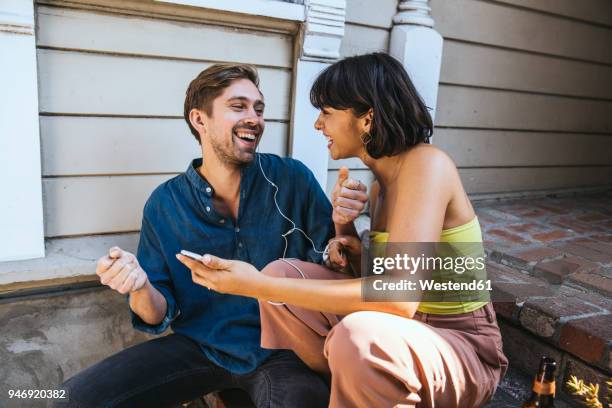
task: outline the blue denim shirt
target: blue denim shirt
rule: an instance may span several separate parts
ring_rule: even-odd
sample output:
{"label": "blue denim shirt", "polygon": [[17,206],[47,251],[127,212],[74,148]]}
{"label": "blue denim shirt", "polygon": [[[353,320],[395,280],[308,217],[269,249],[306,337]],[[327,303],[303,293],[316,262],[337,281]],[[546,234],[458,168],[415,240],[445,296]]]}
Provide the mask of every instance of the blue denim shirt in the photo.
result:
{"label": "blue denim shirt", "polygon": [[[241,170],[239,213],[236,222],[230,217],[224,217],[215,211],[212,201],[215,189],[196,171],[203,159],[195,159],[185,172],[159,186],[145,204],[137,258],[153,286],[161,292],[167,301],[167,313],[162,323],[156,326],[148,325],[131,311],[134,328],[154,334],[162,333],[171,325],[173,331],[187,336],[200,344],[205,355],[216,364],[234,373],[246,373],[252,371],[273,352],[260,347],[260,323],[258,302],[254,299],[240,296],[221,294],[198,285],[192,281],[190,271],[176,259],[175,255],[184,249],[197,253],[210,253],[223,258],[243,260],[250,263],[260,270],[270,262],[282,257],[285,242],[281,235],[291,228],[290,223],[281,217],[273,201],[274,188],[265,180],[256,159]],[[332,209],[329,201],[311,172],[300,161],[269,154],[260,154],[262,166],[267,175],[279,188],[277,200],[281,210],[312,238],[318,250],[322,250],[333,235]],[[288,236],[289,243],[286,256],[319,263],[322,257],[312,249],[312,245],[297,231]]]}

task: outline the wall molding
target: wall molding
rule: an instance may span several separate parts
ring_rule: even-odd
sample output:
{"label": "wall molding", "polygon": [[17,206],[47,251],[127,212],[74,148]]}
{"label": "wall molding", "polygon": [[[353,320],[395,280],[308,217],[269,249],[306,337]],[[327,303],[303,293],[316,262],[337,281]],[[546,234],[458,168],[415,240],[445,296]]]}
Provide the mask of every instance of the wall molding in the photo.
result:
{"label": "wall molding", "polygon": [[277,19],[295,21],[305,21],[304,5],[287,2],[274,0],[234,0],[230,1],[224,0],[154,0],[157,2],[169,3],[216,10],[233,13],[262,16],[263,17],[269,17]]}
{"label": "wall molding", "polygon": [[0,32],[5,32],[15,34],[34,35],[34,21],[33,14],[28,13],[26,9],[18,10],[0,10]]}
{"label": "wall molding", "polygon": [[279,17],[266,16],[264,12],[253,14],[231,12],[220,7],[208,8],[182,4],[180,0],[175,1],[151,1],[146,2],[135,0],[37,0],[38,5],[61,7],[78,10],[86,10],[95,12],[134,16],[175,21],[181,21],[214,25],[235,28],[256,30],[265,32],[289,34],[296,35],[305,18],[305,6],[272,0],[266,0],[266,2],[278,3],[283,6],[301,9],[301,17],[297,19],[283,19]]}
{"label": "wall molding", "polygon": [[332,61],[340,58],[340,47],[344,34],[344,30],[346,11],[346,0],[310,0],[306,6],[306,18],[301,47],[301,59],[310,59],[326,61]]}
{"label": "wall molding", "polygon": [[393,21],[394,25],[417,25],[427,27],[434,27],[434,21],[431,15],[431,8],[428,4],[429,0],[400,0],[398,7],[399,12],[393,17]]}

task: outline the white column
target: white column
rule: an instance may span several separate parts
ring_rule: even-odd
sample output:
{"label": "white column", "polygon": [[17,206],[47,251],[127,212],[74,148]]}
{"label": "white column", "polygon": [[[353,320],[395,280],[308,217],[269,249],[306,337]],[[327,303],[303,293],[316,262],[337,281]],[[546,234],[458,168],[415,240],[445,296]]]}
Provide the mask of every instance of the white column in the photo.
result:
{"label": "white column", "polygon": [[34,29],[34,6],[32,0],[1,0],[0,5],[0,182],[1,189],[0,210],[0,261],[30,259],[44,256],[44,240],[41,183],[41,175],[36,56]]}
{"label": "white column", "polygon": [[435,112],[442,57],[443,37],[433,29],[434,21],[430,15],[431,9],[428,4],[429,0],[400,0],[398,7],[398,12],[393,19],[393,27],[390,40],[390,53],[402,62],[404,66],[425,103],[429,107],[432,118],[435,119]]}
{"label": "white column", "polygon": [[292,106],[292,123],[290,149],[289,153],[292,157],[301,161],[312,170],[322,188],[326,189],[328,165],[327,143],[324,137],[313,128],[319,112],[310,104],[309,95],[311,86],[314,80],[320,72],[340,57],[340,44],[344,35],[344,28],[346,4],[345,0],[309,0],[306,5],[306,21],[301,34],[301,45],[295,67],[295,76]]}

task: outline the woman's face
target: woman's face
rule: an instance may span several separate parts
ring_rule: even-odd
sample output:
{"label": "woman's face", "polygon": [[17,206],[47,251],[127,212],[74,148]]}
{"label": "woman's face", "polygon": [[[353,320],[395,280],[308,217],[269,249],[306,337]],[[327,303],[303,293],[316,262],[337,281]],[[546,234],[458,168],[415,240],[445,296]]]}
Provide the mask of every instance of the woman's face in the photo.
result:
{"label": "woman's face", "polygon": [[352,157],[358,157],[363,148],[363,144],[361,141],[360,136],[364,131],[361,127],[360,119],[356,117],[351,109],[341,110],[325,107],[321,111],[314,125],[316,129],[322,132],[328,141],[328,147],[331,156],[334,160]]}

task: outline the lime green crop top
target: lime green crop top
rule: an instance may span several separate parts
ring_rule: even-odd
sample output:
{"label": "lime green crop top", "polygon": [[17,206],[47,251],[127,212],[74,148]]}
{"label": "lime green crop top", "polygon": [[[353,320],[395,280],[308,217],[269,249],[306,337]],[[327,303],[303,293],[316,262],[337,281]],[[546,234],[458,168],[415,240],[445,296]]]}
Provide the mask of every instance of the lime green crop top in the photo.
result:
{"label": "lime green crop top", "polygon": [[[430,302],[424,301],[419,304],[418,311],[423,313],[449,315],[465,313],[477,310],[489,302],[483,301],[449,302]],[[481,229],[477,216],[466,224],[441,231],[440,242],[447,243],[471,243],[475,242],[482,243],[482,238]],[[388,242],[389,232],[384,232],[370,231],[370,241],[376,243],[384,243]],[[484,257],[484,249],[482,255]]]}

